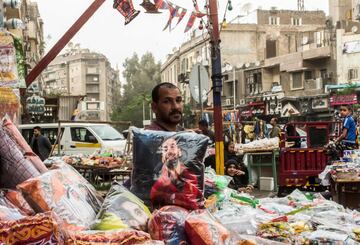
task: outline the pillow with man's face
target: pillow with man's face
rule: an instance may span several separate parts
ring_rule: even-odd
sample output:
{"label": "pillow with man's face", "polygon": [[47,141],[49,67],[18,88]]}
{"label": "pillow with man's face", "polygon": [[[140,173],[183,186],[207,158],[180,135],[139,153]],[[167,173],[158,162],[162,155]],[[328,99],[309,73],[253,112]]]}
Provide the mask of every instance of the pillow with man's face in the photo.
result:
{"label": "pillow with man's face", "polygon": [[133,167],[131,191],[149,206],[157,208],[167,205],[175,205],[192,210],[204,207],[204,199],[203,195],[204,183],[204,168],[203,159],[207,149],[208,141],[208,137],[194,133],[188,132],[169,132],[145,130],[133,129]]}

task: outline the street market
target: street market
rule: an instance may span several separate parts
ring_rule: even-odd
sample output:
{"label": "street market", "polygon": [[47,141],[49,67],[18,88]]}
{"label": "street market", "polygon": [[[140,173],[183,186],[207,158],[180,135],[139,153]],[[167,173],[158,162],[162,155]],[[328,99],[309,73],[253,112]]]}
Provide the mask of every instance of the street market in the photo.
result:
{"label": "street market", "polygon": [[[70,42],[107,0],[91,0],[84,12],[46,53],[38,3],[31,0],[0,0],[0,245],[161,245],[278,245],[283,244],[306,245],[360,245],[360,85],[357,66],[360,50],[360,0],[329,0],[329,18],[323,10],[306,10],[304,0],[297,0],[297,10],[255,8],[249,3],[239,3],[235,0],[193,0],[185,7],[175,0],[112,0],[112,10],[127,26],[140,19],[140,6],[148,16],[165,12],[169,14],[164,30],[174,31],[186,15],[188,19],[183,33],[192,32],[190,39],[167,55],[166,62],[157,62],[150,52],[139,58],[135,53],[124,61],[121,81],[119,68],[114,69],[105,55]],[[229,21],[233,9],[242,9]],[[36,45],[39,54],[30,53]],[[257,21],[250,20],[255,12]]]}

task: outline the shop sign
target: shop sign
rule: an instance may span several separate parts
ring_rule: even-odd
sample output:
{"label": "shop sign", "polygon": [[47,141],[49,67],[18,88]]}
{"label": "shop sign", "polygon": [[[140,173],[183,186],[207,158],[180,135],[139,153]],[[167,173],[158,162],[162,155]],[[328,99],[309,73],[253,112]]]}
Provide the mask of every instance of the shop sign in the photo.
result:
{"label": "shop sign", "polygon": [[260,102],[250,102],[249,101],[248,106],[265,106],[265,103],[262,101],[258,101]]}
{"label": "shop sign", "polygon": [[344,105],[349,104],[347,105],[353,104],[357,104],[357,95],[355,94],[351,94],[349,95],[336,95],[331,97],[330,100],[330,104],[331,106]]}
{"label": "shop sign", "polygon": [[299,115],[300,113],[298,109],[296,109],[296,107],[290,103],[287,103],[283,108],[281,114],[284,117],[289,117],[295,115]]}
{"label": "shop sign", "polygon": [[41,115],[45,113],[45,99],[39,96],[35,95],[32,96],[27,98],[26,101],[26,108],[28,112],[29,113],[35,115]]}
{"label": "shop sign", "polygon": [[312,109],[316,110],[321,109],[327,109],[328,107],[328,99],[326,98],[317,98],[312,100]]}
{"label": "shop sign", "polygon": [[360,52],[360,40],[356,40],[358,41],[345,42],[344,45],[343,49],[343,53],[347,53],[347,54]]}

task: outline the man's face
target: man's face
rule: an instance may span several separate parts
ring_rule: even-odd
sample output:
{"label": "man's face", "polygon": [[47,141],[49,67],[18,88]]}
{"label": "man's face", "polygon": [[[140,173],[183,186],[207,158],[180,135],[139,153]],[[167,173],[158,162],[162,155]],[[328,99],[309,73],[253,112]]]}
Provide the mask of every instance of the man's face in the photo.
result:
{"label": "man's face", "polygon": [[40,131],[38,129],[34,129],[34,134],[35,136],[39,136],[40,135]]}
{"label": "man's face", "polygon": [[170,161],[173,161],[179,158],[181,154],[181,150],[180,149],[177,145],[177,142],[173,139],[169,139],[163,143],[162,148],[162,152],[164,164]]}
{"label": "man's face", "polygon": [[199,123],[199,129],[204,132],[205,131],[207,131],[207,127],[203,125],[200,125]]}
{"label": "man's face", "polygon": [[180,123],[182,119],[183,107],[183,103],[181,95],[179,89],[175,88],[171,88],[161,87],[159,90],[159,102],[152,102],[152,108],[156,116],[157,120],[166,123],[164,124],[176,125]]}
{"label": "man's face", "polygon": [[340,113],[341,117],[347,117],[350,113],[349,109],[347,107],[343,107],[343,105],[340,109]]}
{"label": "man's face", "polygon": [[235,145],[232,143],[230,143],[228,147],[229,154],[230,153],[235,153]]}

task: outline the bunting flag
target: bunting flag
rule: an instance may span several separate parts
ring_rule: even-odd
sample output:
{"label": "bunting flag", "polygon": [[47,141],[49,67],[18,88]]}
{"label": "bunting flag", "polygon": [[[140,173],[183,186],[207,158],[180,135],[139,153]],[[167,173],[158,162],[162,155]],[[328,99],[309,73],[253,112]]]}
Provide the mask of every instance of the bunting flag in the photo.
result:
{"label": "bunting flag", "polygon": [[133,5],[132,0],[114,0],[113,8],[118,10],[125,18],[125,25],[126,25],[132,21],[140,12],[140,11],[134,9]]}
{"label": "bunting flag", "polygon": [[197,0],[193,0],[193,2],[195,10],[195,15],[197,18],[201,18],[205,16],[206,14],[201,12],[198,6]]}
{"label": "bunting flag", "polygon": [[157,9],[168,9],[169,7],[166,1],[167,0],[154,0],[155,6],[156,4]]}
{"label": "bunting flag", "polygon": [[146,13],[152,13],[150,14],[158,13],[162,13],[160,12],[159,12],[157,6],[149,0],[142,0],[144,1],[140,4],[146,11]]}
{"label": "bunting flag", "polygon": [[192,28],[194,24],[197,17],[196,14],[197,13],[193,11],[191,15],[190,16],[188,21],[184,32],[186,33],[188,31]]}
{"label": "bunting flag", "polygon": [[180,23],[185,16],[187,12],[187,9],[182,8],[180,12],[179,10],[179,13],[177,17],[179,18],[177,23],[175,27]]}
{"label": "bunting flag", "polygon": [[178,10],[179,12],[180,7],[176,5],[174,7],[173,4],[168,3],[167,2],[170,13],[170,15],[167,23],[163,30],[163,31],[167,29],[169,26],[169,30],[171,30],[171,25],[173,18],[177,16],[178,14]]}

